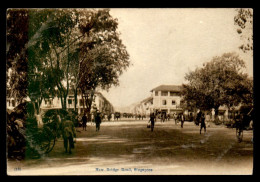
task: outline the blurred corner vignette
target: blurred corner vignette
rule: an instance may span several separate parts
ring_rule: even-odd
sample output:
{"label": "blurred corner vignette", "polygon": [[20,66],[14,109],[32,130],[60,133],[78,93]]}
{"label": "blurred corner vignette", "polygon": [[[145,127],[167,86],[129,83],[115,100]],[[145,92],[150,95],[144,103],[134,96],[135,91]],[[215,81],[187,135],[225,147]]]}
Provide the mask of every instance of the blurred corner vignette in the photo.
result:
{"label": "blurred corner vignette", "polygon": [[250,175],[254,174],[253,162],[254,130],[253,67],[253,9],[247,8],[108,8],[58,8],[54,9],[42,8],[9,8],[6,12],[6,117],[7,175],[13,176],[34,175]]}

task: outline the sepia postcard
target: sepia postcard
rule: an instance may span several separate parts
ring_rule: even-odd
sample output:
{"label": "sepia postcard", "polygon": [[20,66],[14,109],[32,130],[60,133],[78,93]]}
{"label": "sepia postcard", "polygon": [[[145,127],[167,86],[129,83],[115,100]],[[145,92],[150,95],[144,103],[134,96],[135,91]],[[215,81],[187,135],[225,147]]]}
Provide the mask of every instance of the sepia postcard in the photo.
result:
{"label": "sepia postcard", "polygon": [[6,12],[6,157],[7,176],[70,175],[98,176],[107,175],[252,175],[254,171],[253,164],[254,132],[253,66],[253,9],[242,8],[68,8],[8,8]]}

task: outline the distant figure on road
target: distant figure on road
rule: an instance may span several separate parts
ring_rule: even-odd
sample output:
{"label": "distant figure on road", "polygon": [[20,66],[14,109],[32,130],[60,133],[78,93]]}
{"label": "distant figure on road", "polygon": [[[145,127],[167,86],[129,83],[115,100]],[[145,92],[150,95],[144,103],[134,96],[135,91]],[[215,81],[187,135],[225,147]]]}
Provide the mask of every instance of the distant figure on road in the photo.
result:
{"label": "distant figure on road", "polygon": [[149,122],[151,122],[151,131],[153,132],[155,120],[155,115],[156,114],[152,113],[150,114],[150,118]]}
{"label": "distant figure on road", "polygon": [[169,122],[170,118],[170,114],[167,115],[167,119]]}
{"label": "distant figure on road", "polygon": [[118,120],[120,117],[120,113],[118,112],[115,113],[115,118]]}
{"label": "distant figure on road", "polygon": [[195,124],[198,125],[199,125],[201,118],[202,112],[200,110],[198,114],[197,113]]}
{"label": "distant figure on road", "polygon": [[85,132],[86,130],[87,118],[85,112],[82,118],[82,121],[83,131],[85,128]]}
{"label": "distant figure on road", "polygon": [[164,122],[165,120],[165,114],[163,113],[161,113],[161,122]]}
{"label": "distant figure on road", "polygon": [[176,113],[174,113],[173,118],[175,122],[175,125],[177,125],[177,117]]}
{"label": "distant figure on road", "polygon": [[204,134],[206,132],[206,128],[205,119],[205,115],[203,112],[201,116],[201,122],[200,133],[201,135],[201,131],[203,127],[204,129]]}
{"label": "distant figure on road", "polygon": [[180,115],[181,127],[182,128],[183,128],[184,120],[184,116],[182,112]]}
{"label": "distant figure on road", "polygon": [[97,112],[95,119],[96,127],[96,131],[99,131],[100,129],[101,119],[100,112]]}
{"label": "distant figure on road", "polygon": [[108,114],[108,121],[110,121],[112,116],[110,115],[112,114]]}
{"label": "distant figure on road", "polygon": [[[71,120],[70,116],[67,116],[65,121],[62,122],[61,126],[62,136],[63,136],[65,152],[67,153],[69,149],[69,153],[71,153],[71,149],[74,148],[74,143],[73,138],[76,137],[76,133],[74,125],[72,121]],[[68,142],[69,144],[69,148],[68,147]]]}

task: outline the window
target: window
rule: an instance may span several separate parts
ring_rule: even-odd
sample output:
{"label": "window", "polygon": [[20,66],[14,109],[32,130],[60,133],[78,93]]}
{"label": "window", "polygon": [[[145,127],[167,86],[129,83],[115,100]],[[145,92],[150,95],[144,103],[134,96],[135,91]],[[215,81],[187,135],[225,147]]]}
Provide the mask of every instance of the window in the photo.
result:
{"label": "window", "polygon": [[158,91],[155,91],[155,96],[158,96]]}
{"label": "window", "polygon": [[68,103],[69,105],[72,104],[72,99],[68,99]]}
{"label": "window", "polygon": [[84,111],[82,107],[80,110],[80,113],[84,113]]}
{"label": "window", "polygon": [[176,101],[174,100],[172,100],[172,105],[176,105]]}
{"label": "window", "polygon": [[12,106],[15,107],[15,100],[12,100]]}
{"label": "window", "polygon": [[164,96],[168,96],[168,92],[166,91],[162,91],[162,94],[160,95]]}
{"label": "window", "polygon": [[83,101],[84,100],[80,99],[80,106],[83,106]]}
{"label": "window", "polygon": [[176,92],[170,92],[170,96],[178,96],[178,93]]}
{"label": "window", "polygon": [[162,100],[162,105],[166,105],[167,104],[166,100]]}

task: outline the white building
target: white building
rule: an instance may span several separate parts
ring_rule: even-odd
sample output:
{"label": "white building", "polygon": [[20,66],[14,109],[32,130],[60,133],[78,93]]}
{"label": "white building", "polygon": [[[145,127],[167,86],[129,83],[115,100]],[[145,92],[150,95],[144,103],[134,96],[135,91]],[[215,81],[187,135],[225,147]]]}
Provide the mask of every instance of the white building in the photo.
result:
{"label": "white building", "polygon": [[[137,114],[143,114],[147,116],[148,115],[152,112],[160,113],[164,113],[172,115],[174,113],[178,114],[179,113],[183,113],[187,116],[191,114],[194,111],[183,110],[183,108],[181,108],[182,102],[181,104],[182,100],[181,94],[182,86],[180,85],[161,85],[151,90],[151,97],[149,97],[136,104],[135,105],[131,111],[132,113]],[[219,108],[219,112],[218,116],[220,121],[229,120],[231,117],[232,112],[237,111],[241,105],[241,103],[239,106],[232,108],[234,109],[229,109],[225,106],[220,106]],[[215,113],[213,108],[212,110],[207,112],[207,114],[211,121],[215,119]]]}
{"label": "white building", "polygon": [[182,112],[182,108],[180,107],[181,103],[181,97],[180,93],[182,88],[182,86],[178,85],[161,85],[151,90],[153,99],[152,104],[150,107],[151,110],[164,113],[170,114]]}
{"label": "white building", "polygon": [[149,97],[145,99],[140,102],[139,102],[132,108],[131,112],[134,114],[148,116],[150,115],[150,107],[151,107],[153,102],[153,98],[151,97]]}
{"label": "white building", "polygon": [[[104,113],[112,113],[114,112],[114,108],[110,102],[99,92],[96,92],[94,97],[95,97],[92,104],[92,109],[95,108]],[[46,111],[50,109],[61,109],[62,107],[60,97],[59,99],[56,95],[55,97],[52,97],[43,99],[40,108],[40,112],[42,112]],[[66,102],[67,108],[69,110],[74,110],[75,99],[73,93],[71,92],[69,92]],[[83,100],[81,95],[79,93],[77,96],[77,101],[76,110],[77,108],[79,114],[83,113],[84,111]],[[19,104],[12,98],[8,98],[6,99],[7,103],[7,109],[9,109],[11,110]]]}

